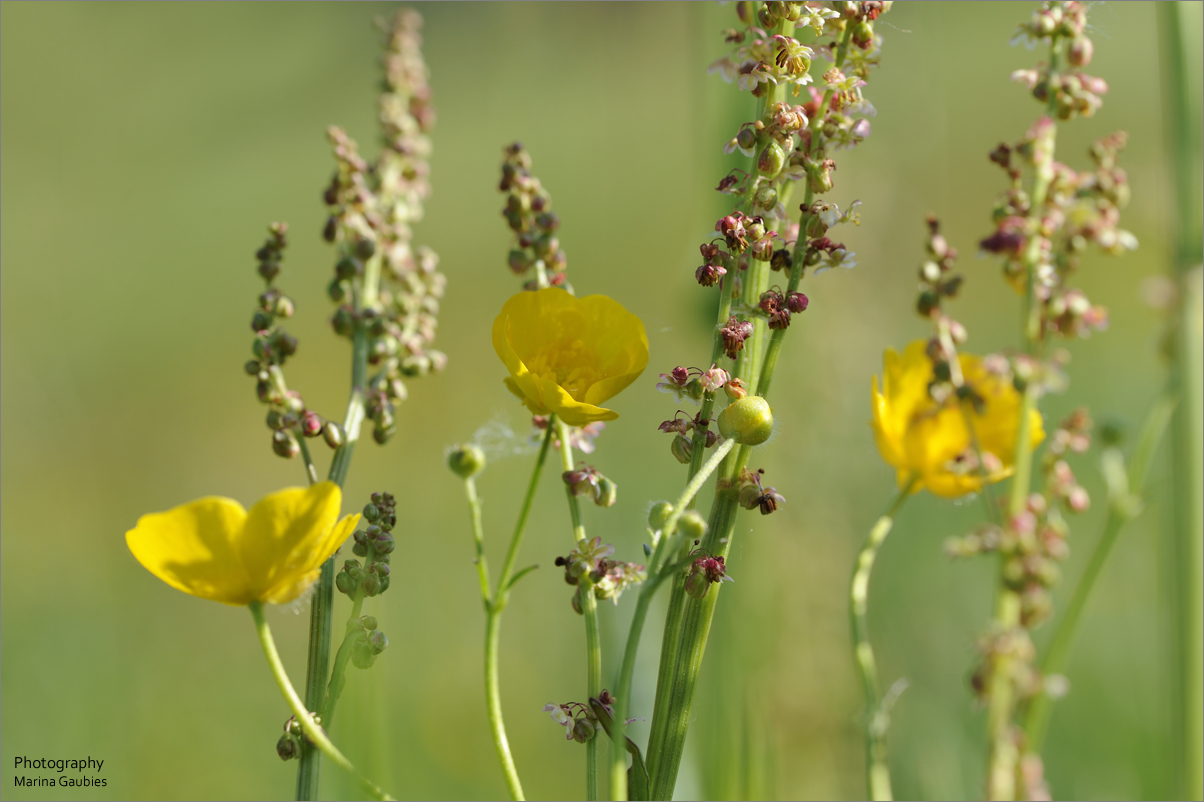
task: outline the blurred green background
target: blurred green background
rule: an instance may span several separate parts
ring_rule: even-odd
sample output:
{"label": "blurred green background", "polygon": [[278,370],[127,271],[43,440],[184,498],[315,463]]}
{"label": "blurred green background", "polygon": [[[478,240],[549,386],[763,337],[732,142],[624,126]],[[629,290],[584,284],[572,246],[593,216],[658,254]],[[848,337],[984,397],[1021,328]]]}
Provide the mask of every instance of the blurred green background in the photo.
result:
{"label": "blurred green background", "polygon": [[[297,301],[300,350],[285,372],[314,408],[339,419],[347,397],[349,347],[328,330],[331,251],[321,240],[322,191],[333,167],[323,130],[337,122],[375,155],[379,40],[370,23],[391,4],[4,4],[0,9],[2,228],[0,387],[2,394],[2,751],[0,791],[5,798],[291,798],[296,764],[281,764],[272,748],[288,713],[266,669],[247,613],[173,592],[134,562],[122,539],[139,515],[214,493],[249,502],[303,478],[300,464],[274,457],[252,382],[243,372],[258,281],[253,256],[271,220],[289,221],[293,239],[278,284]],[[678,494],[684,475],[655,426],[675,409],[654,387],[657,372],[705,359],[714,296],[693,284],[698,249],[727,200],[711,190],[727,168],[719,149],[752,108],[705,67],[725,50],[718,31],[734,23],[732,5],[550,4],[421,5],[436,109],[431,199],[416,239],[436,249],[449,282],[437,344],[451,357],[445,374],[413,383],[390,446],[361,445],[349,475],[347,509],[380,488],[399,496],[400,538],[392,591],[372,603],[392,646],[371,671],[353,673],[333,737],[368,774],[403,798],[493,798],[505,793],[486,725],[480,667],[483,624],[461,484],[442,467],[443,449],[493,421],[525,438],[528,424],[489,345],[489,323],[517,283],[504,264],[509,238],[495,186],[502,145],[521,138],[560,215],[570,277],[580,294],[609,293],[646,321],[653,357],[646,376],[625,392],[591,462],[621,485],[618,507],[587,512],[587,527],[637,560],[648,502]],[[865,92],[879,110],[867,143],[839,157],[834,201],[863,200],[863,226],[842,233],[860,266],[806,280],[811,307],[789,336],[774,391],[780,432],[754,459],[788,501],[774,517],[743,516],[716,629],[713,633],[677,797],[837,798],[862,796],[861,695],[848,650],[846,586],[855,549],[895,491],[892,472],[877,458],[869,427],[869,388],[883,351],[927,334],[912,310],[926,211],[939,214],[968,281],[954,308],[979,354],[1018,343],[1018,298],[1002,284],[996,262],[974,256],[1004,177],[985,155],[1000,141],[1017,139],[1041,110],[1008,76],[1041,56],[1007,44],[1029,4],[901,3],[882,19],[883,63]],[[947,561],[941,542],[976,525],[983,507],[921,496],[906,507],[875,571],[870,616],[884,681],[910,680],[894,717],[892,757],[899,797],[972,798],[982,795],[984,718],[966,683],[993,596],[993,563]],[[1123,223],[1142,240],[1136,254],[1085,258],[1080,284],[1113,314],[1110,331],[1072,344],[1071,392],[1045,401],[1047,422],[1081,404],[1137,427],[1165,378],[1157,347],[1163,319],[1141,301],[1140,284],[1166,267],[1171,177],[1164,151],[1154,9],[1150,3],[1093,5],[1094,66],[1112,85],[1101,112],[1059,132],[1059,159],[1084,168],[1089,141],[1122,127],[1132,135],[1123,159],[1134,193]],[[1072,693],[1055,707],[1046,772],[1057,798],[1164,798],[1175,793],[1159,526],[1168,508],[1158,490],[1149,509],[1124,535],[1087,610],[1069,668]],[[583,628],[553,561],[571,542],[557,471],[547,471],[520,561],[546,566],[520,586],[504,620],[501,673],[507,729],[530,798],[581,797],[584,749],[566,741],[540,706],[583,698]],[[532,456],[498,454],[482,479],[489,550],[498,565]],[[15,789],[10,778],[16,756],[105,759],[103,789]],[[1092,453],[1075,464],[1097,504],[1075,522],[1067,580],[1075,580],[1102,526],[1104,494]],[[303,682],[307,616],[282,609],[269,617],[295,682]],[[647,626],[632,712],[649,715],[661,607]],[[605,674],[613,677],[633,600],[603,610]],[[359,795],[334,768],[326,768],[324,796]]]}

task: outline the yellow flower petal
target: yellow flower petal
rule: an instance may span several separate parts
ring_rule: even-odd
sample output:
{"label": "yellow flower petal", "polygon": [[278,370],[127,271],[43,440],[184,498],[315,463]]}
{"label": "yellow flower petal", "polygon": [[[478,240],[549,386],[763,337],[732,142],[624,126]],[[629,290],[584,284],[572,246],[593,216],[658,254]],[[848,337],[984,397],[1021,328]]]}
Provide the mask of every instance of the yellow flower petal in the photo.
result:
{"label": "yellow flower petal", "polygon": [[578,299],[560,288],[547,288],[533,292],[521,292],[507,301],[492,328],[492,345],[509,372],[505,385],[535,414],[555,413],[568,424],[577,426],[618,418],[617,413],[599,406],[634,382],[648,365],[648,343],[642,323],[614,300],[598,295]]}
{"label": "yellow flower petal", "polygon": [[133,554],[148,570],[172,586],[196,596],[234,605],[244,605],[254,601],[282,603],[296,599],[317,577],[322,563],[333,553],[358,523],[359,515],[349,515],[336,523],[342,494],[333,482],[323,482],[304,489],[291,487],[263,498],[247,513],[237,502],[222,498],[204,498],[165,512],[143,516],[125,538]]}
{"label": "yellow flower petal", "polygon": [[[872,383],[873,428],[876,444],[884,461],[896,469],[900,488],[917,476],[916,490],[924,488],[937,495],[952,498],[981,490],[985,479],[995,483],[1012,474],[1022,397],[1008,380],[987,371],[980,357],[962,354],[958,360],[966,383],[983,401],[981,412],[965,406],[952,396],[939,406],[927,392],[933,377],[933,365],[927,354],[927,342],[922,340],[911,343],[901,355],[890,349],[884,355],[884,371],[880,390],[876,376]],[[1034,446],[1044,438],[1040,414],[1033,410],[1029,425]],[[975,462],[974,447],[976,443],[987,465],[993,466],[986,478]]]}
{"label": "yellow flower petal", "polygon": [[154,575],[171,586],[195,596],[234,605],[243,605],[251,601],[248,576],[235,549],[234,538],[242,529],[247,514],[241,505],[231,499],[216,497],[206,497],[161,513],[141,515],[135,527],[126,533],[127,545],[137,560]]}

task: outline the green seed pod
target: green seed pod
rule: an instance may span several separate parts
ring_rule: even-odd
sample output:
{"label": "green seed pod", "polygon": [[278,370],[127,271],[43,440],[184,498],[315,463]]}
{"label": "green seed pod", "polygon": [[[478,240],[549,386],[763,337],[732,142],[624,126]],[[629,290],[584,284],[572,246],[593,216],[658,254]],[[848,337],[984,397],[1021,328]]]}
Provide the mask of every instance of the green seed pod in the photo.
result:
{"label": "green seed pod", "polygon": [[287,733],[281,736],[276,746],[277,752],[282,761],[286,761],[299,758],[301,751],[299,740]]}
{"label": "green seed pod", "polygon": [[654,531],[662,531],[674,509],[673,505],[667,501],[659,501],[654,504],[650,510],[648,516],[648,527]]}
{"label": "green seed pod", "polygon": [[325,441],[330,448],[335,449],[339,447],[344,443],[345,439],[342,427],[337,423],[330,421],[326,421],[322,429],[322,435]]}
{"label": "green seed pod", "polygon": [[775,141],[770,141],[761,152],[758,158],[757,165],[757,170],[761,173],[768,176],[776,176],[781,170],[785,162],[785,155],[780,145]]}
{"label": "green seed pod", "polygon": [[617,502],[617,484],[611,480],[603,476],[599,481],[594,496],[594,501],[597,506],[604,507],[611,507]]}
{"label": "green seed pod", "polygon": [[576,720],[573,729],[573,739],[579,743],[585,743],[593,738],[596,732],[597,727],[593,722],[588,719],[583,717]]}
{"label": "green seed pod", "polygon": [[681,434],[677,434],[671,444],[671,452],[678,461],[683,464],[688,464],[692,461],[693,447],[692,441]]}
{"label": "green seed pod", "polygon": [[688,510],[680,518],[677,525],[677,530],[685,537],[689,540],[694,541],[700,540],[705,536],[707,529],[707,523],[701,514],[696,510]]}
{"label": "green seed pod", "polygon": [[764,398],[757,396],[747,396],[729,405],[718,415],[718,423],[720,432],[723,436],[743,445],[759,445],[769,439],[773,429],[773,418],[770,406]]}
{"label": "green seed pod", "polygon": [[474,476],[483,470],[486,466],[486,457],[483,451],[478,446],[471,444],[462,444],[454,447],[448,454],[447,463],[452,472],[464,479]]}

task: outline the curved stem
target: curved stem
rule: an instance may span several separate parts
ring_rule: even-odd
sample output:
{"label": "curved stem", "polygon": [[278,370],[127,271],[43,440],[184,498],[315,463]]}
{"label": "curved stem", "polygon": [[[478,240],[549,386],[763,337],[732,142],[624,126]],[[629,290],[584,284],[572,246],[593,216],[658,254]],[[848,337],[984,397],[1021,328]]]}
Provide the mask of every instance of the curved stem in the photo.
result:
{"label": "curved stem", "polygon": [[477,493],[474,478],[470,476],[464,479],[465,490],[471,516],[475,551],[476,556],[474,562],[476,564],[482,600],[487,612],[491,611],[492,603],[487,561],[485,556],[482,518],[480,498]]}
{"label": "curved stem", "polygon": [[499,681],[499,638],[501,618],[500,611],[491,609],[487,616],[485,642],[485,684],[487,711],[498,757],[511,799],[516,800],[524,800],[523,789],[511,754],[502,714]]}
{"label": "curved stem", "polygon": [[[601,647],[596,600],[588,574],[579,579],[580,597],[582,613],[585,620],[587,659],[587,692],[589,698],[596,698],[601,692]],[[586,742],[587,753],[586,772],[587,800],[598,800],[598,754],[600,737],[595,737]],[[574,466],[568,426],[554,414],[548,421],[549,430],[554,424],[560,441],[563,470],[567,472],[573,470]],[[565,486],[575,542],[579,544],[587,540],[578,501],[570,485]]]}
{"label": "curved stem", "polygon": [[393,799],[358,772],[354,766],[331,742],[321,727],[317,725],[290,682],[278,653],[263,612],[262,602],[252,602],[249,607],[267,661],[278,686],[292,710],[295,717],[308,739],[334,762],[358,780],[375,800],[388,800]]}
{"label": "curved stem", "polygon": [[887,747],[887,736],[889,728],[889,712],[883,703],[880,683],[868,628],[868,594],[871,572],[879,550],[893,527],[894,519],[917,484],[914,478],[908,481],[889,509],[875,524],[858,556],[850,585],[850,608],[855,662],[860,673],[866,697],[867,710],[866,731],[866,757],[867,787],[872,800],[890,800],[892,796]]}

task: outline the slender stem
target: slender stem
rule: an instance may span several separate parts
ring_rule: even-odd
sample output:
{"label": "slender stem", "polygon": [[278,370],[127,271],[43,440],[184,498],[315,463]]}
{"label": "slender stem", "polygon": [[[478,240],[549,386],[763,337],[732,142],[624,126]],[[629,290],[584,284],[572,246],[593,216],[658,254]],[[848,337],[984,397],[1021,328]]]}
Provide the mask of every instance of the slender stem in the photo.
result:
{"label": "slender stem", "polygon": [[508,602],[513,569],[554,431],[549,421],[516,524],[496,591],[490,592],[487,566],[485,561],[483,531],[481,523],[480,501],[472,478],[466,479],[466,490],[472,515],[481,593],[486,612],[484,671],[487,713],[495,746],[509,793],[514,800],[524,800],[522,787],[510,749],[501,706],[499,674],[499,653],[501,616]]}
{"label": "slender stem", "polygon": [[[336,656],[330,679],[324,704],[321,709],[324,726],[331,727],[334,711],[345,685],[346,666],[351,656],[355,634],[360,628],[358,622],[364,601],[363,591],[361,586],[353,596],[353,606],[345,627],[344,637]],[[372,562],[373,555],[370,551],[365,564]]]}
{"label": "slender stem", "polygon": [[[323,564],[311,603],[310,633],[305,692],[305,702],[313,709],[320,709],[325,701],[332,637],[332,618],[334,574],[334,555]],[[352,387],[344,424],[345,441],[334,454],[327,478],[343,487],[365,415],[368,346],[367,333],[358,325],[352,337]],[[320,776],[320,753],[303,743],[297,777],[296,796],[297,800],[317,800]]]}
{"label": "slender stem", "polygon": [[498,582],[495,604],[499,609],[504,608],[509,595],[509,585],[530,512],[555,429],[553,422],[550,418],[527,488]]}
{"label": "slender stem", "polygon": [[1180,291],[1172,329],[1173,365],[1169,384],[1183,399],[1175,415],[1171,462],[1172,508],[1168,554],[1168,598],[1172,611],[1171,664],[1172,700],[1176,713],[1171,732],[1177,745],[1174,766],[1178,781],[1171,792],[1185,799],[1204,798],[1204,611],[1204,497],[1199,490],[1204,482],[1204,418],[1204,387],[1202,341],[1202,226],[1204,201],[1198,177],[1201,169],[1201,97],[1191,78],[1193,71],[1198,75],[1201,40],[1199,18],[1190,4],[1176,2],[1158,6],[1159,48],[1162,56],[1164,128],[1170,157],[1166,171],[1175,177],[1174,215],[1167,215],[1176,248],[1171,271]]}
{"label": "slender stem", "polygon": [[505,729],[501,704],[499,678],[499,638],[501,619],[501,610],[490,609],[487,615],[485,641],[485,684],[487,711],[498,757],[511,799],[520,801],[525,798],[516,767],[510,749]]}
{"label": "slender stem", "polygon": [[483,529],[480,498],[477,493],[474,477],[469,476],[464,479],[465,491],[470,510],[476,556],[474,561],[477,569],[481,595],[487,613],[491,611],[492,603],[488,567],[485,555]]}
{"label": "slender stem", "polygon": [[855,662],[860,673],[866,697],[866,761],[867,787],[872,800],[891,800],[892,794],[887,744],[889,726],[889,711],[883,703],[880,683],[868,628],[868,595],[871,572],[879,550],[893,527],[895,517],[916,486],[916,479],[912,478],[906,484],[888,510],[875,524],[857,558],[850,585],[850,608]]}
{"label": "slender stem", "polygon": [[615,719],[610,780],[611,800],[623,800],[627,799],[626,774],[626,760],[624,748],[625,724],[629,708],[629,699],[635,662],[643,627],[651,600],[660,584],[670,573],[667,566],[665,573],[660,570],[660,555],[669,549],[668,544],[675,534],[679,520],[703,485],[735,445],[735,440],[726,440],[716,447],[715,451],[697,474],[692,477],[673,507],[673,511],[662,529],[660,541],[649,565],[649,577],[641,588],[629,631],[616,688]]}
{"label": "slender stem", "polygon": [[[601,693],[601,646],[596,603],[592,585],[587,574],[579,579],[580,597],[582,613],[585,620],[587,660],[587,687],[588,697],[595,698]],[[587,741],[586,781],[587,801],[599,799],[598,774],[598,752],[600,737],[595,737]],[[554,424],[560,441],[562,465],[565,472],[573,470],[573,458],[568,426],[554,414],[548,421],[549,430]],[[575,542],[579,544],[586,540],[585,528],[582,521],[579,503],[570,486],[566,484],[566,492]]]}
{"label": "slender stem", "polygon": [[307,479],[310,485],[316,484],[318,480],[317,472],[307,445],[305,437],[302,435],[298,437],[298,441],[302,458],[306,473]]}
{"label": "slender stem", "polygon": [[249,608],[267,661],[278,686],[292,710],[295,717],[308,739],[334,762],[358,780],[375,799],[388,800],[393,799],[358,772],[354,766],[333,744],[320,726],[316,723],[291,684],[278,653],[263,612],[262,602],[251,602]]}

